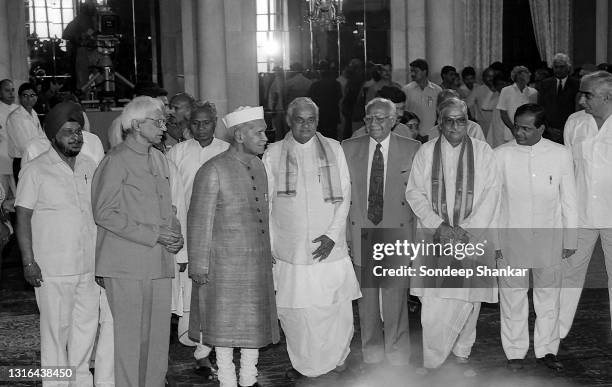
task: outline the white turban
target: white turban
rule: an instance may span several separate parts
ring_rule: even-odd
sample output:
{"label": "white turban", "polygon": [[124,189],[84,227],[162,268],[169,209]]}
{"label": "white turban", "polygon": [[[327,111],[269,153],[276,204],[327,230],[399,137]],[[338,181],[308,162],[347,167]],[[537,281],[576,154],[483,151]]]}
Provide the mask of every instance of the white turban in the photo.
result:
{"label": "white turban", "polygon": [[262,106],[253,107],[247,106],[241,106],[232,112],[226,115],[222,120],[227,129],[243,123],[261,119],[262,121],[264,118],[264,112]]}

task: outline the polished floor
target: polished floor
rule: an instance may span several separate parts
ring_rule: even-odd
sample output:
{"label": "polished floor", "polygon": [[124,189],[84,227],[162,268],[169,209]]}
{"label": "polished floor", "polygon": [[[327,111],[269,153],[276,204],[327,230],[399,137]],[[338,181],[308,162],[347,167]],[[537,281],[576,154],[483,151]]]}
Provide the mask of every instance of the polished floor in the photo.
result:
{"label": "polished floor", "polygon": [[[283,374],[290,365],[284,342],[263,349],[260,354],[259,369],[259,383],[263,386],[353,386],[357,387],[428,386],[516,386],[524,387],[555,386],[612,386],[612,340],[605,272],[601,249],[597,247],[589,271],[587,282],[591,288],[584,291],[574,326],[569,336],[562,342],[559,355],[565,366],[562,372],[551,371],[535,361],[532,350],[528,354],[525,368],[517,373],[507,370],[499,334],[499,309],[497,304],[483,307],[478,323],[477,340],[472,353],[470,366],[478,373],[476,377],[465,377],[462,368],[449,360],[438,372],[424,376],[418,375],[416,367],[395,368],[384,364],[377,368],[360,371],[360,344],[358,326],[352,343],[352,351],[349,357],[349,370],[341,374],[332,373],[318,378],[300,380],[294,383],[288,382]],[[38,315],[33,290],[22,281],[21,267],[15,251],[9,247],[4,260],[0,277],[0,366],[37,365],[39,361]],[[216,386],[219,382],[202,380],[194,371],[195,363],[192,356],[193,350],[178,343],[174,326],[171,340],[168,382],[170,386],[190,387],[195,386]],[[416,366],[421,362],[420,320],[417,309],[410,313],[411,332],[413,349],[413,361]],[[0,380],[0,386],[37,386],[36,382],[15,384]],[[532,328],[534,315],[532,310],[530,321]]]}

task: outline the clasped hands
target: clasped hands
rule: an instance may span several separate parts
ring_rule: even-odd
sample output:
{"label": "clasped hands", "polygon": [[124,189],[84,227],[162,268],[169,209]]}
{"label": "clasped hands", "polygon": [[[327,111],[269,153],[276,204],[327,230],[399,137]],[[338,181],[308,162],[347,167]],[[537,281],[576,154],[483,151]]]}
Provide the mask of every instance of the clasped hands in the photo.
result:
{"label": "clasped hands", "polygon": [[172,221],[171,227],[164,226],[160,226],[159,230],[159,234],[157,242],[163,246],[164,246],[167,251],[173,254],[177,253],[183,248],[184,240],[181,231],[181,227],[180,223],[174,214]]}
{"label": "clasped hands", "polygon": [[443,222],[436,231],[434,235],[434,241],[444,244],[445,243],[456,243],[454,242],[466,243],[470,241],[469,233],[465,230],[458,226],[450,226],[447,222]]}

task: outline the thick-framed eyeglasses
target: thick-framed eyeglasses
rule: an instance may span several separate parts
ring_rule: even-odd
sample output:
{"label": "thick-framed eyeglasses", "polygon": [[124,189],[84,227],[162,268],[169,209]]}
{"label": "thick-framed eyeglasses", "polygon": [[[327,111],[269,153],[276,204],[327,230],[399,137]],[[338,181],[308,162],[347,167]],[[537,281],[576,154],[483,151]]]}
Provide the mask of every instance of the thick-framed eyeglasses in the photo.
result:
{"label": "thick-framed eyeglasses", "polygon": [[448,127],[452,126],[454,124],[457,126],[461,127],[466,126],[468,122],[467,118],[463,117],[457,118],[455,119],[448,117],[442,119],[442,124]]}
{"label": "thick-framed eyeglasses", "polygon": [[166,126],[166,120],[164,119],[158,119],[148,118],[148,117],[143,120],[148,120],[153,121],[155,126],[159,128],[167,127]]}
{"label": "thick-framed eyeglasses", "polygon": [[363,120],[366,125],[369,125],[375,122],[378,124],[382,124],[385,120],[391,117],[390,115],[382,116],[373,116],[369,115],[371,116],[365,116]]}

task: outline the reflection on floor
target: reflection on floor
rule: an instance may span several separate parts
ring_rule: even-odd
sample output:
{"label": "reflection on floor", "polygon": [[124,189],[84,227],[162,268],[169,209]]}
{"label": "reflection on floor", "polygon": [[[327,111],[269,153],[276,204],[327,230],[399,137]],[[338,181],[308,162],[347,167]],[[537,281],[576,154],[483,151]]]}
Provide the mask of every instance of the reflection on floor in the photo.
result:
{"label": "reflection on floor", "polygon": [[[573,329],[568,338],[562,342],[559,355],[565,366],[565,370],[561,372],[550,371],[535,361],[533,351],[529,352],[525,369],[518,372],[511,372],[505,368],[506,360],[501,346],[498,304],[483,306],[477,328],[477,340],[471,356],[471,366],[479,374],[473,378],[464,377],[461,369],[450,361],[434,374],[422,377],[416,373],[416,367],[396,368],[386,364],[362,374],[358,370],[361,357],[360,352],[359,325],[356,319],[356,330],[349,359],[349,371],[342,374],[333,373],[316,378],[301,380],[294,384],[288,382],[283,374],[290,365],[284,341],[261,350],[259,364],[259,383],[263,386],[353,386],[357,387],[398,386],[538,386],[612,386],[612,334],[610,328],[609,308],[601,248],[597,247],[589,271],[588,282],[593,289],[586,289],[583,294]],[[33,290],[24,283],[19,260],[14,248],[9,247],[3,263],[0,284],[0,366],[39,365],[39,347],[38,314]],[[204,381],[194,373],[193,349],[181,345],[176,338],[176,326],[172,328],[168,379],[169,385],[182,387],[219,385],[214,381]],[[415,365],[421,364],[421,341],[418,311],[410,313],[411,334],[413,350],[413,361]],[[0,385],[23,386],[37,386],[35,382],[17,384],[0,381]],[[534,316],[532,309],[529,323],[533,327]]]}

